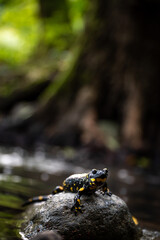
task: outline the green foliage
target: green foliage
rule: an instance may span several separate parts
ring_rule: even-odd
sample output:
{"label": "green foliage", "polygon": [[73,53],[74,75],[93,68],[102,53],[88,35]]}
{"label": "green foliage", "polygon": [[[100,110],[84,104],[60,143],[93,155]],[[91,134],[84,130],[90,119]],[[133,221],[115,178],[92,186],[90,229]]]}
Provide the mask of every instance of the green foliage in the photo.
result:
{"label": "green foliage", "polygon": [[137,159],[137,165],[142,168],[149,168],[151,164],[151,159],[148,158],[144,156],[142,157]]}
{"label": "green foliage", "polygon": [[4,194],[0,194],[0,205],[3,206],[13,208],[19,208],[19,206],[20,206],[22,202],[21,199],[16,196],[11,195],[7,194],[8,195]]}
{"label": "green foliage", "polygon": [[29,56],[33,50],[38,41],[38,37],[40,30],[39,22],[36,15],[38,7],[36,0],[27,0],[29,1],[21,0],[12,0],[3,5],[3,3],[0,7],[1,11],[0,20],[1,18],[0,25],[0,60],[12,64],[16,64],[25,61]]}
{"label": "green foliage", "polygon": [[84,16],[86,9],[87,11],[87,7],[88,1],[86,0],[68,0],[70,8],[69,6],[69,17],[70,15],[72,29],[75,34],[78,33],[84,29],[84,25],[85,21]]}
{"label": "green foliage", "polygon": [[74,72],[80,52],[80,48],[75,48],[73,53],[71,54],[67,54],[67,57],[66,55],[62,61],[61,59],[61,74],[58,75],[55,79],[52,84],[49,85],[49,86],[44,92],[41,97],[41,99],[43,103],[48,101],[51,98],[56,95],[59,91],[63,92],[64,88],[66,92],[66,83],[68,86],[69,81],[72,81],[72,78],[74,74]]}
{"label": "green foliage", "polygon": [[87,7],[87,0],[82,1],[80,0],[64,0],[61,2],[66,4],[55,4],[54,8],[51,16],[47,18],[40,17],[40,4],[38,0],[15,0],[9,1],[0,0],[0,61],[13,65],[22,64],[26,62],[34,53],[35,50],[44,52],[42,48],[53,48],[59,51],[63,51],[72,47],[77,36],[84,28],[84,14]]}
{"label": "green foliage", "polygon": [[62,51],[67,49],[71,47],[77,35],[83,30],[84,26],[84,14],[87,7],[87,0],[82,1],[80,0],[64,0],[60,2],[62,3],[60,4],[56,4],[58,5],[57,9],[54,9],[52,16],[53,17],[47,18],[45,19],[44,24],[44,42],[48,45],[53,46],[57,49]]}

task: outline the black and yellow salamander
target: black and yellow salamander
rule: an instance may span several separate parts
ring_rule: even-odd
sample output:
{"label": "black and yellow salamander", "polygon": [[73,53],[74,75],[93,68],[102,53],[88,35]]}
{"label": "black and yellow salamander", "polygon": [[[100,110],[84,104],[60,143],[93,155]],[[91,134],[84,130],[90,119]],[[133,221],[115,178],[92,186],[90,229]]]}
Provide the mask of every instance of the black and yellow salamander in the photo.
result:
{"label": "black and yellow salamander", "polygon": [[[109,190],[107,184],[108,169],[104,168],[103,170],[92,169],[89,173],[77,174],[72,175],[65,179],[62,186],[58,186],[53,190],[52,195],[54,195],[61,192],[68,192],[77,193],[74,199],[74,203],[71,209],[71,210],[75,212],[76,215],[77,211],[82,212],[80,201],[80,197],[83,195],[93,194],[96,191],[100,189],[103,194],[106,194],[111,197],[112,193]],[[29,199],[26,203],[23,204],[23,206],[36,202],[46,201],[48,200],[50,195],[45,195],[47,196],[40,196]]]}

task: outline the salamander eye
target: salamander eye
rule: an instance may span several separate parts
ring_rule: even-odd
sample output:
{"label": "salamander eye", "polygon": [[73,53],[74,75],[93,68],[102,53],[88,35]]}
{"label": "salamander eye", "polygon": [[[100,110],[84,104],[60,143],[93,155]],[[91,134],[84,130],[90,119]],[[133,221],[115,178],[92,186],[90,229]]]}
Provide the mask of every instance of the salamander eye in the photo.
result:
{"label": "salamander eye", "polygon": [[92,169],[92,174],[96,174],[97,172],[97,170],[96,169]]}
{"label": "salamander eye", "polygon": [[108,168],[104,168],[103,171],[106,173],[104,174],[108,174]]}

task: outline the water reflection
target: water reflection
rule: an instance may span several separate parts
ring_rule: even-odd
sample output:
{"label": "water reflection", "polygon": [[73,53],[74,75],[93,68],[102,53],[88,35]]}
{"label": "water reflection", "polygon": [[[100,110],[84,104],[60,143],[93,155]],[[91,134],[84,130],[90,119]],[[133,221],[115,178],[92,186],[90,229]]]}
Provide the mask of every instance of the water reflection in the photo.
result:
{"label": "water reflection", "polygon": [[42,171],[50,174],[54,174],[66,172],[70,173],[71,172],[83,172],[84,170],[85,169],[79,166],[73,166],[73,164],[69,162],[67,162],[63,155],[58,154],[53,157],[53,155],[46,153],[43,151],[37,151],[35,152],[30,154],[23,150],[18,148],[19,149],[16,148],[13,152],[9,153],[5,153],[5,151],[0,150],[0,165],[4,167],[4,171],[8,171],[8,174],[11,174],[12,168],[18,167],[22,167],[29,170],[31,169],[35,169],[37,171]]}

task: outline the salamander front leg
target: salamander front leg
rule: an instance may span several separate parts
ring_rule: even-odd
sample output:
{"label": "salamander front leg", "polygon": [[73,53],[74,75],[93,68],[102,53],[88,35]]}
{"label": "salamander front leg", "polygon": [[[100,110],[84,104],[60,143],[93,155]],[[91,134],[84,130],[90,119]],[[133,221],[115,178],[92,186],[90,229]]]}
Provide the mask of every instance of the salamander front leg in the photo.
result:
{"label": "salamander front leg", "polygon": [[83,212],[81,208],[82,207],[80,203],[80,198],[85,192],[85,188],[83,187],[81,188],[80,188],[77,194],[74,199],[74,204],[71,209],[73,212],[74,210],[74,212],[76,216],[78,211],[82,213]]}
{"label": "salamander front leg", "polygon": [[112,193],[109,189],[107,185],[107,183],[105,183],[102,188],[103,194],[106,195],[110,196],[111,198],[112,194]]}

